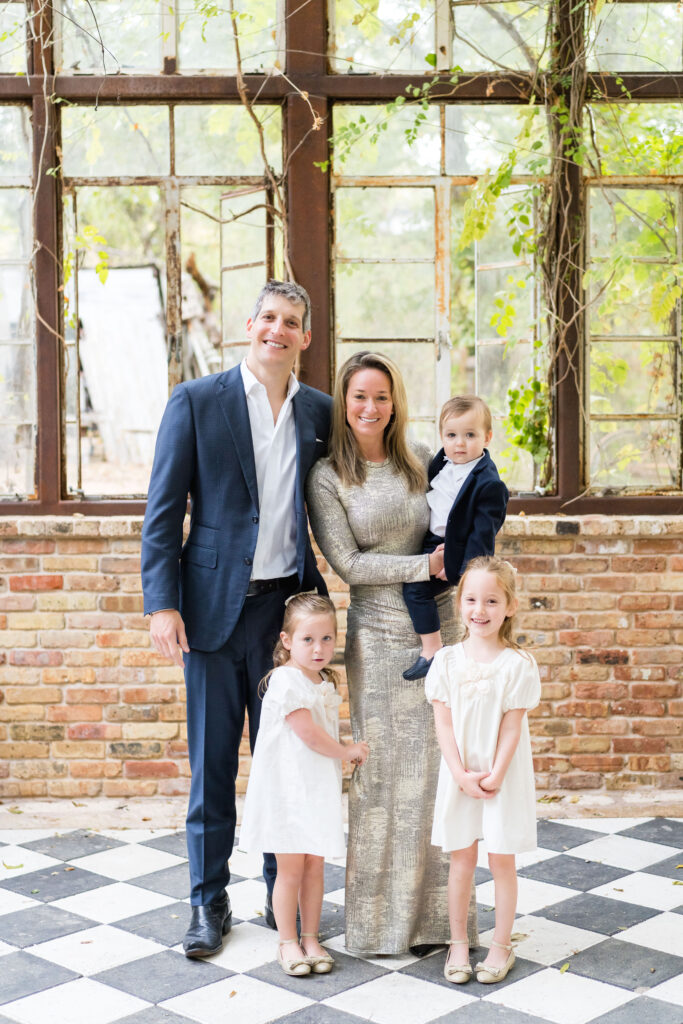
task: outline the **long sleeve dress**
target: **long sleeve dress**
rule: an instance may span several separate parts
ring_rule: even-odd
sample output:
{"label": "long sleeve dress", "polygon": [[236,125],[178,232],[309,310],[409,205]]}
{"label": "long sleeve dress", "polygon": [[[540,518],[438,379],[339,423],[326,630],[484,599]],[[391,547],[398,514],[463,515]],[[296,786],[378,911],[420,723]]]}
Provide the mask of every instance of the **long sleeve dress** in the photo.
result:
{"label": "long sleeve dress", "polygon": [[[431,844],[432,818],[440,761],[431,708],[424,698],[423,684],[403,680],[402,673],[416,658],[419,646],[402,597],[403,582],[429,579],[428,555],[418,554],[429,523],[429,508],[424,493],[412,493],[389,461],[367,464],[366,482],[361,486],[344,486],[327,459],[320,459],[312,469],[307,480],[307,502],[312,530],[323,554],[337,574],[350,585],[345,658],[349,690],[351,724],[354,737],[370,743],[370,759],[354,771],[349,792],[349,832],[346,889],[346,943],[348,950],[365,955],[404,953],[411,945],[446,942],[449,936],[447,905],[448,858]],[[451,593],[439,598],[439,612],[446,642],[453,642],[455,630]],[[470,943],[477,945],[475,901],[471,903]],[[415,446],[414,451],[426,466],[429,452],[422,446]]]}

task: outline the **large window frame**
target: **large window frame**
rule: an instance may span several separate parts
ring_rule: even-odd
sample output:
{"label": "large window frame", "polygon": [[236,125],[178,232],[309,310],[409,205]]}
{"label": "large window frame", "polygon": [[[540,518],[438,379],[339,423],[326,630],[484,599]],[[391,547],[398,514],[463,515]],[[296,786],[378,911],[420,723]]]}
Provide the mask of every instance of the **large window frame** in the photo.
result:
{"label": "large window frame", "polygon": [[[32,113],[34,202],[38,437],[35,499],[0,504],[1,514],[61,514],[134,515],[144,512],[145,501],[68,499],[64,495],[61,384],[59,261],[54,257],[60,250],[60,186],[50,169],[58,165],[60,105],[49,98],[78,103],[240,102],[235,75],[174,74],[56,75],[52,44],[41,49],[36,39],[52,40],[51,7],[31,0],[39,23],[29,50],[28,75],[0,74],[0,103],[28,105]],[[330,175],[313,170],[313,163],[329,160],[328,130],[309,132],[310,112],[289,83],[308,94],[315,110],[328,128],[334,103],[386,102],[431,78],[430,74],[342,75],[331,71],[326,54],[328,34],[326,0],[286,0],[287,76],[247,74],[247,87],[263,102],[283,105],[283,151],[291,156],[287,182],[290,223],[290,258],[296,273],[311,295],[314,314],[314,341],[302,359],[301,378],[308,383],[329,392],[333,371],[331,201]],[[568,335],[555,393],[556,451],[556,492],[553,496],[512,498],[510,513],[579,515],[592,513],[675,514],[683,512],[683,495],[586,495],[583,465],[585,438],[580,393],[573,380],[583,375],[584,341],[579,319]],[[589,75],[589,89],[611,100],[676,101],[683,95],[683,73],[641,73]],[[437,85],[430,94],[433,101],[518,103],[528,85],[521,75],[462,74],[455,99],[448,84]],[[566,215],[582,217],[586,207],[586,181],[580,167],[572,165],[568,170]],[[568,294],[563,319],[570,324],[579,302]],[[560,0],[560,22],[573,8],[572,0]]]}

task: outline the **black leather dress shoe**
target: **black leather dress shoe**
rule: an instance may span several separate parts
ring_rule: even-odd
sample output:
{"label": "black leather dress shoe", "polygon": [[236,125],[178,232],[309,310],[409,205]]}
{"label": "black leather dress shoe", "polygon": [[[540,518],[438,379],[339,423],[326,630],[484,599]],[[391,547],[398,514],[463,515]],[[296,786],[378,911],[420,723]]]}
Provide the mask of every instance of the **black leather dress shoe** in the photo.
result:
{"label": "black leather dress shoe", "polygon": [[403,678],[410,681],[418,680],[426,676],[434,658],[427,659],[420,655],[409,669],[405,670],[402,674]]}
{"label": "black leather dress shoe", "polygon": [[277,926],[274,915],[272,904],[272,893],[267,891],[264,912],[264,918],[267,925],[272,929],[276,930]]}
{"label": "black leather dress shoe", "polygon": [[232,916],[230,902],[226,892],[223,895],[208,905],[193,906],[190,926],[183,940],[183,948],[186,956],[191,958],[209,956],[221,950],[223,937],[231,930]]}

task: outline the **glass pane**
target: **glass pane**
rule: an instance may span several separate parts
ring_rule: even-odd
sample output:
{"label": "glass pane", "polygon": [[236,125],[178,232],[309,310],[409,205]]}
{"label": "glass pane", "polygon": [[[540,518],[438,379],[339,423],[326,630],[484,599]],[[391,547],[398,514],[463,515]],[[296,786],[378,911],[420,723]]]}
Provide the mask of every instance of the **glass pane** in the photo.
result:
{"label": "glass pane", "polygon": [[468,71],[501,70],[520,70],[534,73],[538,69],[547,67],[549,46],[546,40],[547,2],[492,2],[488,1],[480,4],[452,3],[452,66]]}
{"label": "glass pane", "polygon": [[587,66],[592,70],[631,72],[647,71],[655,73],[680,71],[683,67],[683,21],[679,4],[669,3],[605,3],[591,29]]}
{"label": "glass pane", "polygon": [[[234,104],[215,106],[178,106],[174,111],[176,159],[176,173],[191,175],[264,175],[264,170],[256,128],[243,106]],[[257,113],[265,129],[266,149],[269,162],[278,173],[281,168],[281,113],[279,108],[271,106],[258,106]],[[318,173],[315,169],[311,167],[311,173]]]}
{"label": "glass pane", "polygon": [[11,106],[0,106],[0,178],[9,176],[14,177],[20,176],[30,178],[31,172],[31,134],[29,110],[25,107]]}
{"label": "glass pane", "polygon": [[[227,293],[223,305],[224,315],[223,342],[246,340],[245,324],[252,311],[244,308],[245,297],[251,304],[268,277],[267,263],[265,191],[260,189],[242,195],[238,189],[235,195],[223,198],[221,205],[221,215],[224,222],[221,227],[222,239],[221,248],[223,269],[222,284]],[[252,262],[259,265],[250,267],[243,266]]]}
{"label": "glass pane", "polygon": [[247,342],[241,345],[237,344],[231,345],[226,345],[223,349],[223,358],[222,369],[226,370],[238,365],[247,354],[249,346]]}
{"label": "glass pane", "polygon": [[[164,299],[165,267],[163,205],[160,190],[149,187],[82,188],[77,192],[78,287],[79,346],[82,490],[87,494],[125,495],[146,493],[156,433],[167,398],[167,361]],[[77,479],[68,479],[70,489],[77,489]],[[103,266],[102,252],[108,257]]]}
{"label": "glass pane", "polygon": [[434,205],[433,190],[426,188],[417,189],[396,188],[339,189],[336,193],[336,247],[338,256],[370,258],[410,257],[432,259],[434,252]]}
{"label": "glass pane", "polygon": [[[657,303],[670,286],[670,268],[642,263],[632,262],[621,266],[603,282],[594,279],[590,281],[589,294],[590,307],[589,312],[590,330],[593,335],[616,336],[659,336],[672,334],[676,332],[675,309],[662,318],[661,311]],[[603,268],[598,266],[598,272],[602,274]]]}
{"label": "glass pane", "polygon": [[170,172],[168,108],[161,106],[102,106],[97,108],[68,107],[62,110],[63,170],[66,175],[83,176],[163,175]]}
{"label": "glass pane", "polygon": [[526,382],[532,375],[533,368],[530,345],[522,343],[515,345],[480,345],[477,349],[477,362],[476,391],[489,405],[493,414],[499,417],[507,415],[508,409],[507,395],[509,388]]}
{"label": "glass pane", "polygon": [[590,412],[603,415],[675,413],[677,403],[676,370],[676,345],[658,342],[630,342],[610,343],[592,343],[590,354]]}
{"label": "glass pane", "polygon": [[30,257],[32,232],[31,221],[31,198],[28,189],[0,189],[0,259],[6,260],[26,259]]}
{"label": "glass pane", "polygon": [[57,71],[70,72],[92,72],[100,74],[146,70],[161,71],[162,3],[148,0],[61,0],[55,20],[61,44],[61,65]]}
{"label": "glass pane", "polygon": [[0,406],[3,423],[33,423],[35,419],[35,357],[32,345],[14,345],[0,344]]}
{"label": "glass pane", "polygon": [[[233,71],[236,66],[231,19],[228,8],[206,3],[194,3],[184,0],[178,10],[178,51],[179,67],[183,70],[214,70]],[[237,22],[243,71],[260,72],[274,67],[279,57],[277,39],[278,13],[276,0],[243,0],[239,6],[239,16]],[[279,65],[284,67],[284,60],[280,58]]]}
{"label": "glass pane", "polygon": [[[408,133],[412,133],[416,116],[426,114],[420,107],[404,107],[386,121],[386,106],[363,106],[337,105],[334,109],[334,130],[336,134],[354,124],[361,132],[347,151],[343,141],[338,145],[334,157],[336,173],[370,175],[395,174],[434,174],[439,172],[441,143],[440,138],[440,115],[438,107],[432,105],[426,115],[426,120],[417,127],[415,140],[411,144]],[[386,129],[381,130],[378,125],[386,123]]]}
{"label": "glass pane", "polygon": [[220,218],[222,187],[194,187],[181,189],[181,243],[182,285],[182,315],[184,334],[184,373],[186,378],[204,375],[221,369],[220,254]]}
{"label": "glass pane", "polygon": [[475,368],[474,352],[475,348],[475,247],[472,243],[463,250],[458,249],[458,241],[462,232],[464,206],[469,194],[469,188],[455,186],[451,190],[450,317],[449,333],[452,346],[451,359],[451,390],[453,394],[471,392],[475,390],[474,380]]}
{"label": "glass pane", "polygon": [[11,424],[0,418],[0,495],[7,498],[21,498],[33,495],[35,491],[35,424]]}
{"label": "glass pane", "polygon": [[247,352],[246,322],[252,316],[254,301],[268,279],[264,266],[224,272],[221,279],[222,293],[223,342],[229,346],[241,341],[245,342],[245,348],[238,360]]}
{"label": "glass pane", "polygon": [[0,73],[25,74],[27,69],[27,50],[26,39],[27,11],[24,3],[3,2],[0,6]]}
{"label": "glass pane", "polygon": [[477,340],[492,340],[499,338],[513,341],[532,340],[535,332],[535,318],[533,284],[527,278],[527,271],[525,267],[502,267],[477,271]]}
{"label": "glass pane", "polygon": [[365,4],[358,0],[333,0],[334,4],[330,24],[334,26],[334,35],[330,35],[331,70],[343,73],[379,73],[409,71],[425,72],[431,69],[424,57],[435,50],[435,16],[433,3],[419,4],[411,0],[379,0],[375,3]]}
{"label": "glass pane", "polygon": [[645,257],[659,259],[677,254],[677,197],[675,192],[655,188],[643,189],[605,188],[590,188],[590,246],[592,256],[606,256]]}
{"label": "glass pane", "polygon": [[[515,172],[521,174],[542,174],[547,172],[549,148],[545,115],[541,107],[489,105],[457,105],[446,106],[446,173],[454,175],[480,174],[498,167],[514,148],[517,154]],[[528,136],[520,137],[528,117]]]}
{"label": "glass pane", "polygon": [[418,337],[434,336],[434,268],[432,264],[338,264],[336,270],[336,336],[345,338]]}
{"label": "glass pane", "polygon": [[[408,409],[410,417],[436,417],[435,372],[435,346],[431,343],[398,343],[384,342],[372,346],[372,351],[377,351],[392,359],[398,366],[401,371],[408,395]],[[361,343],[341,343],[336,346],[336,362],[337,370],[352,355],[357,352],[367,350],[368,346]],[[430,445],[434,443],[434,427],[429,425]]]}
{"label": "glass pane", "polygon": [[683,170],[683,147],[681,143],[681,124],[683,120],[683,103],[596,103],[591,106],[592,119],[594,123],[597,153],[593,145],[591,133],[587,131],[586,142],[593,150],[593,160],[602,175],[632,174],[680,174]]}
{"label": "glass pane", "polygon": [[675,488],[679,487],[678,474],[679,448],[679,426],[677,420],[665,421],[622,421],[613,422],[595,421],[591,423],[590,456],[591,484],[592,488],[627,487],[636,489],[653,488]]}
{"label": "glass pane", "polygon": [[498,470],[501,477],[511,492],[528,492],[533,490],[535,483],[535,469],[533,459],[530,453],[515,445],[511,439],[502,418],[493,417],[493,436],[489,448],[490,454]]}
{"label": "glass pane", "polygon": [[0,342],[28,339],[32,339],[33,329],[33,299],[31,289],[29,268],[25,265],[0,265]]}

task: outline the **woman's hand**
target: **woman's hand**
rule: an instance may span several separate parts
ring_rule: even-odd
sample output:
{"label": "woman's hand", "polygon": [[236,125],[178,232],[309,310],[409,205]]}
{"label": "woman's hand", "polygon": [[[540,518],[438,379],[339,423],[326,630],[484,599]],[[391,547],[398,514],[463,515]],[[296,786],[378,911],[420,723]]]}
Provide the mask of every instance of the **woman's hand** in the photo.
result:
{"label": "woman's hand", "polygon": [[368,744],[364,741],[360,741],[346,746],[345,759],[356,765],[363,765],[369,756],[370,749]]}
{"label": "woman's hand", "polygon": [[440,544],[433,552],[429,554],[429,568],[430,576],[435,576],[441,578],[440,574],[444,568],[444,544]]}

